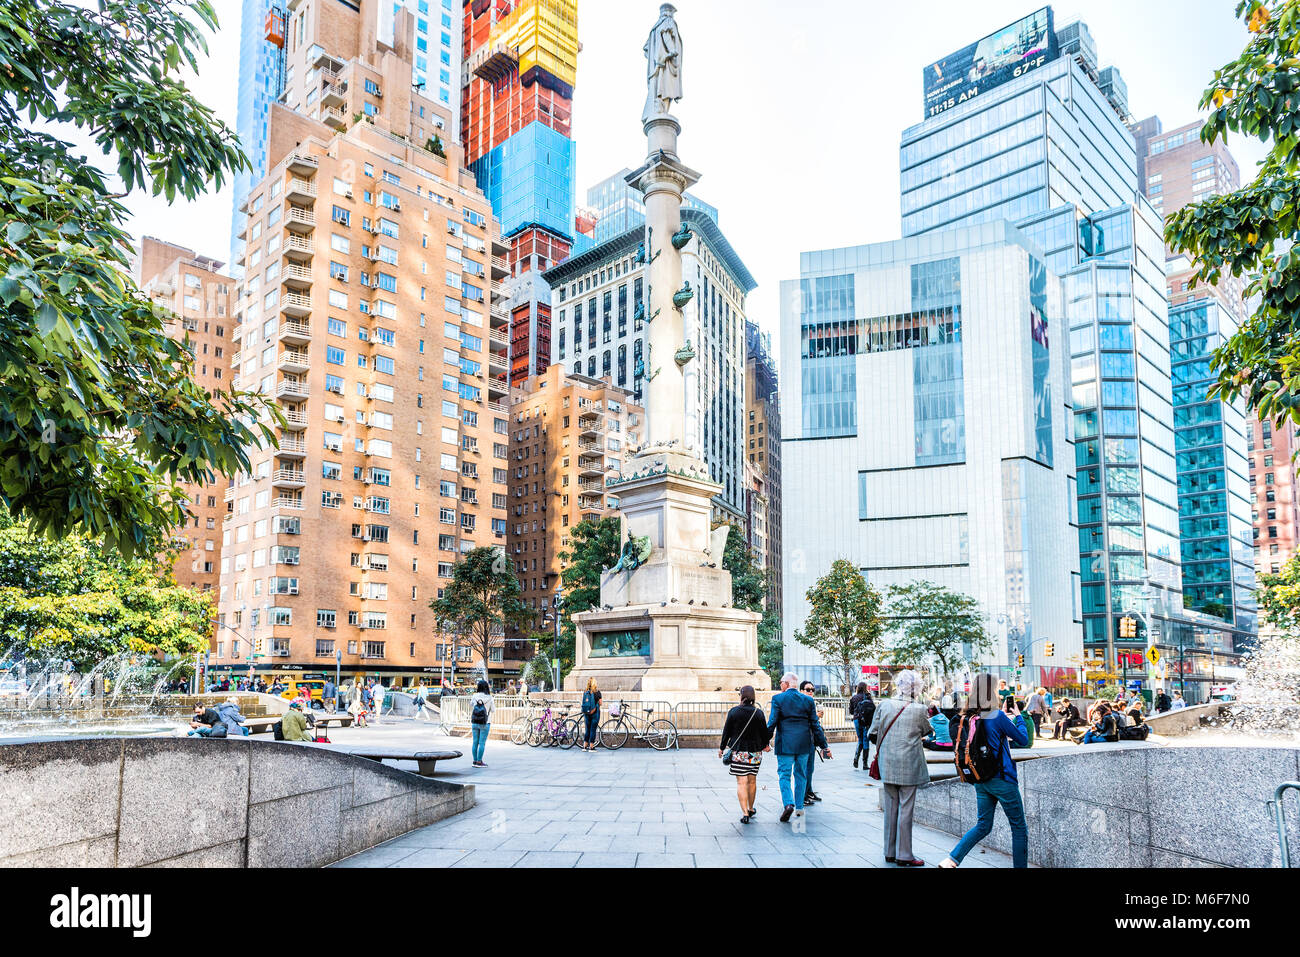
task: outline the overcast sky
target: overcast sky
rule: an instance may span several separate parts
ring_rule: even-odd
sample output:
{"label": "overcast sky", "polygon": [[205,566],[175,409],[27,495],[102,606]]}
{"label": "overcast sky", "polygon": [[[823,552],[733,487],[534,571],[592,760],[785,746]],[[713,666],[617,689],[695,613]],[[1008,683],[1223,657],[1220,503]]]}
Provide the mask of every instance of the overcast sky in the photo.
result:
{"label": "overcast sky", "polygon": [[[930,0],[924,3],[847,0],[676,0],[677,20],[682,34],[684,98],[674,111],[684,125],[678,148],[683,162],[704,174],[694,192],[720,209],[720,226],[760,284],[747,303],[749,316],[776,335],[778,281],[798,276],[799,251],[888,240],[899,237],[898,146],[901,130],[922,120],[922,67],[1037,9],[1035,0]],[[1190,122],[1213,70],[1239,55],[1248,34],[1233,15],[1236,0],[1075,0],[1054,5],[1057,26],[1079,17],[1088,23],[1103,65],[1119,66],[1128,87],[1131,113],[1138,118],[1158,113],[1168,129]],[[577,201],[583,203],[587,187],[622,167],[636,167],[646,155],[639,119],[645,95],[645,66],[641,48],[658,11],[659,0],[579,0],[580,53],[572,132],[577,144]],[[229,247],[230,188],[195,203],[169,206],[141,194],[129,200],[135,232],[174,241],[224,260]],[[215,0],[223,24],[192,87],[234,128],[240,0]],[[1228,142],[1248,180],[1263,151],[1257,142]]]}

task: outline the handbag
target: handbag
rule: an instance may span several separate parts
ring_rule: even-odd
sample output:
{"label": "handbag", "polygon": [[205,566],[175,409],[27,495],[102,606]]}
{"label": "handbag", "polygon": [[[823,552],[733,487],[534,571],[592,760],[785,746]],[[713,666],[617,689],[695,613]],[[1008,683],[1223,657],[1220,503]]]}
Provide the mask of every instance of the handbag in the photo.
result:
{"label": "handbag", "polygon": [[880,749],[883,745],[884,740],[892,726],[906,709],[906,704],[895,716],[884,729],[881,733],[877,745],[877,752],[875,757],[873,757],[869,768],[869,777],[876,781],[881,779],[878,762]]}
{"label": "handbag", "polygon": [[[722,757],[722,763],[725,765],[731,765],[733,758],[734,744],[726,749]],[[757,707],[752,712],[742,730],[741,734],[736,740],[743,736],[757,711]]]}

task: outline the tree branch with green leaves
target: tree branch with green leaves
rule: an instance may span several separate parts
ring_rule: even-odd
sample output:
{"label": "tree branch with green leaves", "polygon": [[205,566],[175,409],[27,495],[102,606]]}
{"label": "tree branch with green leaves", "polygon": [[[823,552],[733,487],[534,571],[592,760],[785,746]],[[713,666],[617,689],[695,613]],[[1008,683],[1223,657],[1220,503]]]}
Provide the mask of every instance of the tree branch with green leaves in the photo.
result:
{"label": "tree branch with green leaves", "polygon": [[1294,246],[1300,232],[1300,0],[1241,0],[1235,11],[1246,23],[1250,38],[1240,57],[1216,71],[1198,106],[1209,112],[1200,135],[1206,144],[1235,133],[1273,143],[1255,178],[1240,190],[1188,205],[1168,218],[1164,236],[1172,249],[1190,254],[1197,272],[1192,283],[1217,283],[1225,274],[1248,278],[1245,295],[1259,298],[1256,310],[1213,356],[1211,365],[1219,377],[1207,397],[1231,401],[1243,395],[1249,407],[1280,425],[1286,418],[1300,423],[1300,254]]}
{"label": "tree branch with green leaves", "polygon": [[803,629],[794,631],[795,640],[816,652],[827,665],[841,669],[845,685],[851,688],[854,684],[853,663],[877,658],[884,649],[881,642],[885,624],[882,615],[883,600],[880,594],[849,560],[840,559],[833,562],[830,570],[805,593],[810,609]]}
{"label": "tree branch with green leaves", "polygon": [[[137,189],[188,201],[248,165],[233,133],[187,90],[180,72],[197,69],[197,53],[206,51],[205,32],[218,24],[208,0],[101,1],[94,7],[51,0],[9,0],[0,9],[0,301],[0,502],[36,533],[57,536],[84,531],[129,556],[151,554],[185,518],[186,498],[178,482],[199,483],[249,468],[248,447],[275,439],[271,427],[258,420],[278,415],[260,395],[230,391],[210,395],[192,379],[194,359],[186,345],[166,335],[163,315],[128,278],[132,249],[122,197]],[[84,129],[115,166],[121,188],[53,131]]]}
{"label": "tree branch with green leaves", "polygon": [[895,636],[889,653],[893,662],[904,665],[920,665],[934,660],[944,675],[952,675],[968,660],[964,651],[966,645],[970,646],[970,661],[976,661],[995,647],[985,627],[985,619],[975,598],[931,582],[919,580],[888,587],[889,603],[887,614]]}

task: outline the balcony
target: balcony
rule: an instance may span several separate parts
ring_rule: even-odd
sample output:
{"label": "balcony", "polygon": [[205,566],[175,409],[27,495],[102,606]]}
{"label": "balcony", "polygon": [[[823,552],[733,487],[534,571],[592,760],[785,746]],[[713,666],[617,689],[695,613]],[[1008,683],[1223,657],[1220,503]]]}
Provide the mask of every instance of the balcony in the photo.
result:
{"label": "balcony", "polygon": [[312,300],[311,296],[298,293],[286,293],[281,300],[280,307],[281,311],[287,315],[301,317],[309,315],[312,310]]}
{"label": "balcony", "polygon": [[489,311],[490,329],[505,328],[509,326],[509,316],[504,307],[497,304],[493,303]]}
{"label": "balcony", "polygon": [[[309,176],[314,174],[319,166],[319,160],[309,155],[296,153],[290,156],[287,166],[290,172],[299,176]],[[292,9],[293,4],[289,7]]]}
{"label": "balcony", "polygon": [[510,275],[510,270],[508,260],[503,256],[497,256],[495,255],[491,257],[491,278],[495,280],[504,279]]}
{"label": "balcony", "polygon": [[305,484],[305,472],[300,469],[281,469],[274,470],[271,477],[271,483],[273,487],[282,488],[302,488]]}
{"label": "balcony", "polygon": [[578,470],[580,476],[603,476],[606,470],[603,456],[581,455],[579,458],[579,466]]}
{"label": "balcony", "polygon": [[236,492],[235,486],[229,486],[224,490],[223,497],[223,502],[230,502],[234,500]]}
{"label": "balcony", "polygon": [[242,364],[242,351],[235,351],[230,357],[230,368],[236,373]]}
{"label": "balcony", "polygon": [[310,367],[309,358],[309,353],[305,351],[295,351],[291,350],[280,354],[277,366],[282,371],[294,373],[300,373],[308,371]]}
{"label": "balcony", "polygon": [[583,491],[603,494],[604,490],[604,485],[603,481],[597,480],[589,480],[581,480],[578,487]]}
{"label": "balcony", "polygon": [[277,398],[286,398],[297,401],[307,398],[309,393],[309,387],[306,381],[287,379],[278,383],[275,394]]}
{"label": "balcony", "polygon": [[284,225],[287,230],[298,233],[307,233],[312,231],[316,225],[314,211],[310,208],[291,205],[287,205],[284,214]]}
{"label": "balcony", "polygon": [[271,505],[272,509],[299,511],[303,511],[303,501],[300,495],[296,496],[278,496],[271,501]]}
{"label": "balcony", "polygon": [[585,416],[580,416],[578,425],[580,436],[600,436],[604,431],[604,424],[597,418],[589,418]]}
{"label": "balcony", "polygon": [[322,75],[327,81],[321,92],[320,101],[323,106],[333,108],[340,108],[346,105],[347,81],[342,79],[337,79],[338,74],[331,71]]}
{"label": "balcony", "polygon": [[497,382],[500,375],[502,382],[509,371],[509,359],[507,353],[494,351],[489,353],[488,367],[492,377],[491,382]]}
{"label": "balcony", "polygon": [[603,496],[586,493],[579,494],[578,503],[580,509],[589,509],[587,508],[599,509],[603,509]]}
{"label": "balcony", "polygon": [[506,333],[493,328],[489,335],[489,347],[492,349],[502,349],[509,352],[509,340]]}
{"label": "balcony", "polygon": [[504,412],[509,413],[509,403],[505,401],[489,400],[486,404],[487,408],[494,411]]}
{"label": "balcony", "polygon": [[281,275],[281,283],[289,288],[309,289],[312,282],[312,273],[310,267],[289,263],[284,266]]}
{"label": "balcony", "polygon": [[280,324],[277,330],[277,337],[279,341],[288,345],[307,345],[311,339],[310,323],[287,320]]}
{"label": "balcony", "polygon": [[284,428],[289,431],[298,431],[305,430],[308,424],[306,412],[296,409],[290,409],[284,411],[285,424]]}
{"label": "balcony", "polygon": [[285,199],[313,203],[317,195],[317,188],[314,182],[297,177],[290,177],[285,188]]}
{"label": "balcony", "polygon": [[287,459],[305,459],[307,452],[307,446],[304,439],[296,436],[285,436],[280,439],[276,453],[279,457]]}
{"label": "balcony", "polygon": [[341,131],[346,130],[348,126],[348,122],[344,113],[340,110],[327,107],[322,108],[320,118],[323,123]]}
{"label": "balcony", "polygon": [[314,247],[311,241],[288,233],[284,240],[281,252],[286,259],[299,262],[309,262],[314,254]]}

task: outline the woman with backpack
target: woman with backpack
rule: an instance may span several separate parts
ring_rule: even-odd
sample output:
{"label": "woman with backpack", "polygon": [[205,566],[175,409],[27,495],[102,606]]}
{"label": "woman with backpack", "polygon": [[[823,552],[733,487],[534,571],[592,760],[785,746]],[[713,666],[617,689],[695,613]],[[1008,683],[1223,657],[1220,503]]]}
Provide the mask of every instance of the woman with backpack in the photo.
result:
{"label": "woman with backpack", "polygon": [[869,765],[869,744],[867,736],[875,710],[875,703],[865,682],[859,682],[856,693],[849,701],[849,713],[854,722],[858,741],[852,766],[857,769],[860,756],[862,760],[862,767],[865,771]]}
{"label": "woman with backpack", "polygon": [[480,679],[477,684],[476,691],[471,700],[472,758],[472,766],[480,768],[486,767],[483,757],[490,729],[491,716],[494,709],[494,702],[487,680]]}
{"label": "woman with backpack", "polygon": [[1000,804],[1011,828],[1013,867],[1027,868],[1028,833],[1015,765],[1011,756],[1010,742],[1024,747],[1028,742],[1026,723],[1013,699],[1009,714],[1002,709],[995,680],[991,674],[982,673],[975,676],[966,709],[960,717],[960,726],[955,737],[958,773],[960,778],[974,784],[977,800],[977,822],[962,838],[947,858],[939,863],[940,868],[956,868],[972,848],[992,832],[995,809]]}
{"label": "woman with backpack", "polygon": [[588,681],[583,696],[581,708],[584,721],[584,739],[582,743],[582,750],[590,752],[596,749],[596,736],[599,723],[601,696],[596,679],[592,676]]}

